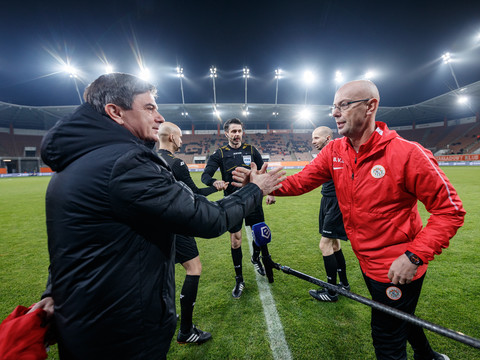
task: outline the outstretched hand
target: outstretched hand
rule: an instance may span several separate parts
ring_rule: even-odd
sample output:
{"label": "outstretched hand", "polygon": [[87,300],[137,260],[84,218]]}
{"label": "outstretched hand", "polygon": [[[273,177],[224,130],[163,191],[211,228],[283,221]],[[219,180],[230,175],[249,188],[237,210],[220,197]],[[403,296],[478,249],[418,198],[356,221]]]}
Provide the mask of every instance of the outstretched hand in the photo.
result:
{"label": "outstretched hand", "polygon": [[282,187],[281,182],[286,179],[286,173],[283,169],[283,167],[279,167],[275,168],[269,172],[266,172],[268,164],[266,162],[259,171],[256,164],[252,162],[251,169],[249,169],[238,167],[232,172],[233,180],[232,185],[239,187],[244,186],[250,182],[256,184],[262,191],[264,196]]}

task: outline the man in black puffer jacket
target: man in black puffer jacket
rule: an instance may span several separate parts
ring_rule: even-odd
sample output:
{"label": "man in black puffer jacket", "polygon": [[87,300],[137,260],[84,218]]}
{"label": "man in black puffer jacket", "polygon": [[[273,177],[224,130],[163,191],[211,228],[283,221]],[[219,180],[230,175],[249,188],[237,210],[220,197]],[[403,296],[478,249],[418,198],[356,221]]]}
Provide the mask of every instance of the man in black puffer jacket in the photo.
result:
{"label": "man in black puffer jacket", "polygon": [[50,263],[50,281],[49,294],[55,303],[53,319],[58,332],[59,351],[61,359],[165,359],[176,326],[174,276],[175,234],[209,238],[218,236],[241,223],[243,218],[262,201],[262,196],[278,188],[282,173],[275,171],[253,174],[249,183],[232,195],[217,202],[209,202],[205,197],[196,195],[182,183],[175,180],[168,167],[144,142],[158,141],[158,126],[165,120],[158,112],[155,100],[156,88],[132,75],[117,73],[101,76],[86,88],[84,95],[85,101],[72,115],[59,121],[47,134],[42,143],[42,160],[56,172],[49,184],[46,196],[46,214]]}

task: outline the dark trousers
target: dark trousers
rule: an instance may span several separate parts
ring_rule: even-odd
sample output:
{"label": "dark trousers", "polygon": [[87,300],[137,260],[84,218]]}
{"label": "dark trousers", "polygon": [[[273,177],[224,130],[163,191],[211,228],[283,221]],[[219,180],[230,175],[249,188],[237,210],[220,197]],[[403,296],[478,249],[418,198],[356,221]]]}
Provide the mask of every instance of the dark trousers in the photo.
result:
{"label": "dark trousers", "polygon": [[[378,360],[407,360],[406,345],[407,340],[410,343],[414,351],[414,356],[416,360],[431,360],[435,356],[421,327],[415,326],[405,321],[387,314],[379,310],[372,309],[371,326],[373,343],[375,350],[376,356]],[[413,315],[415,311],[420,294],[425,275],[409,284],[399,285],[394,285],[390,283],[382,283],[374,280],[364,275],[365,282],[373,300]]]}

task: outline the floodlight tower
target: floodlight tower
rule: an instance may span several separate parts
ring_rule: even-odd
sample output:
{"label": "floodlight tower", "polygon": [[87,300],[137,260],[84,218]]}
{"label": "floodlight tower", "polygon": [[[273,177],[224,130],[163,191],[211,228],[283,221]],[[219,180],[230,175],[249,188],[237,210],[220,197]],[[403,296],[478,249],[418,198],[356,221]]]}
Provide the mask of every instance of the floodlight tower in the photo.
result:
{"label": "floodlight tower", "polygon": [[180,85],[182,100],[182,104],[185,105],[184,94],[183,85],[183,81],[182,81],[184,77],[183,68],[184,67],[177,66],[176,70],[177,72],[177,77],[178,77],[180,81]]}
{"label": "floodlight tower", "polygon": [[443,54],[442,57],[444,64],[448,64],[449,67],[452,75],[456,84],[458,90],[460,87],[453,69],[451,62],[452,62],[451,55],[449,52],[447,52]]}
{"label": "floodlight tower", "polygon": [[245,98],[244,111],[244,115],[247,116],[248,114],[248,79],[250,76],[250,71],[248,67],[244,67],[243,70],[243,74],[245,89]]}
{"label": "floodlight tower", "polygon": [[335,77],[336,89],[338,88],[339,84],[343,83],[344,79],[342,72],[337,70],[335,74]]}
{"label": "floodlight tower", "polygon": [[215,80],[217,77],[217,69],[215,66],[211,66],[210,69],[210,76],[212,79],[213,89],[214,103],[215,109],[216,107],[216,93]]}
{"label": "floodlight tower", "polygon": [[303,79],[305,83],[305,100],[304,104],[306,105],[307,104],[308,88],[314,81],[314,74],[310,71],[305,71],[303,77]]}
{"label": "floodlight tower", "polygon": [[69,64],[66,64],[64,68],[64,71],[69,74],[70,78],[72,78],[74,82],[75,87],[79,98],[80,104],[83,104],[83,101],[79,90],[77,81],[76,81],[78,77],[78,72],[74,67]]}
{"label": "floodlight tower", "polygon": [[188,114],[185,109],[185,101],[184,96],[183,81],[184,75],[183,71],[183,67],[179,66],[178,65],[176,69],[177,73],[177,77],[179,78],[180,82],[180,86],[182,99],[182,103],[183,109],[182,116],[186,117]]}
{"label": "floodlight tower", "polygon": [[282,70],[278,68],[275,71],[276,86],[275,99],[275,110],[273,114],[276,117],[278,114],[277,110],[278,98],[278,97],[279,79],[281,78]]}

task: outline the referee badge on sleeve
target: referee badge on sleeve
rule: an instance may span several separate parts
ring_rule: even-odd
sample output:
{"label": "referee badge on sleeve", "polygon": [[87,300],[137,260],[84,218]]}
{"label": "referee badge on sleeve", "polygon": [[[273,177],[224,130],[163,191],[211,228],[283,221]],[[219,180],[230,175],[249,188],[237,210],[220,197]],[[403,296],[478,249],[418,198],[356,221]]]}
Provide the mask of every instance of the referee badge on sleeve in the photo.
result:
{"label": "referee badge on sleeve", "polygon": [[250,166],[251,162],[251,155],[245,155],[244,154],[243,159],[244,164]]}

